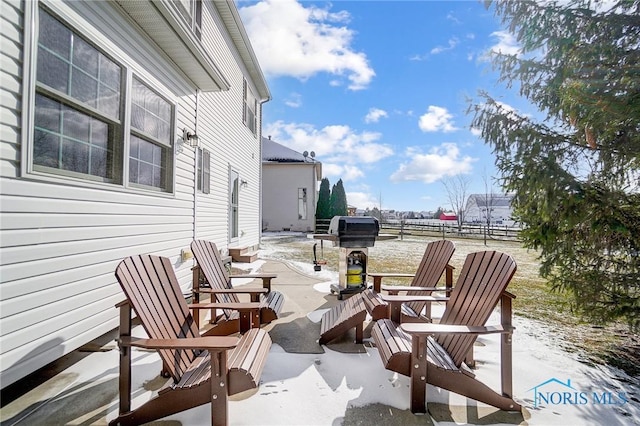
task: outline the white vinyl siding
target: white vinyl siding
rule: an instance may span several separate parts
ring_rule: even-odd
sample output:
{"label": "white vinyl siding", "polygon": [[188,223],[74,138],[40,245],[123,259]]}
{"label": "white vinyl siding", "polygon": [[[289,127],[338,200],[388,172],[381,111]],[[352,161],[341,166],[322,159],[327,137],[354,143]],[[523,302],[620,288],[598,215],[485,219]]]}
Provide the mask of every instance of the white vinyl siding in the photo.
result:
{"label": "white vinyl siding", "polygon": [[[197,102],[198,86],[152,41],[116,2],[96,1],[79,2],[1,0],[2,8],[0,31],[4,41],[0,54],[4,78],[0,86],[2,103],[0,153],[0,257],[0,319],[1,323],[0,384],[4,387],[118,326],[118,312],[114,305],[125,298],[113,275],[116,266],[124,258],[133,254],[152,253],[170,258],[184,292],[190,287],[192,261],[182,262],[180,254],[196,236],[213,240],[222,247],[228,247],[228,171],[231,164],[250,184],[240,192],[239,245],[257,245],[259,238],[259,198],[260,146],[242,122],[243,81],[248,74],[225,25],[212,2],[202,2],[202,44],[225,79],[229,80],[231,89],[223,92],[203,92]],[[81,176],[32,169],[31,147],[33,134],[36,76],[37,40],[32,37],[40,2],[123,70],[123,99],[128,99],[136,78],[157,96],[170,104],[173,112],[168,141],[144,127],[136,129],[131,126],[131,106],[124,103],[117,123],[122,129],[124,144],[120,153],[121,177],[113,182],[90,178],[88,173]],[[160,147],[171,145],[173,163],[168,166],[170,192],[151,190],[153,186],[129,183],[129,157],[132,145],[127,141],[131,134]],[[210,153],[210,194],[196,190],[196,151],[180,141],[183,127],[198,132],[202,148]],[[82,105],[81,109],[93,118],[103,119],[99,109]],[[204,82],[212,88],[217,82]],[[62,95],[59,100],[71,102]]]}

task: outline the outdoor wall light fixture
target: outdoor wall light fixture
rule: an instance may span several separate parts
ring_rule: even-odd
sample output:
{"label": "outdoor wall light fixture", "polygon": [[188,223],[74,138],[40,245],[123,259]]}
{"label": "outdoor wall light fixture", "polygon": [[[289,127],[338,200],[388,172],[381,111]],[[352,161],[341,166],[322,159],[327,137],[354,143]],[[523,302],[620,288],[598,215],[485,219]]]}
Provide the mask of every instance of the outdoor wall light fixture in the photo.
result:
{"label": "outdoor wall light fixture", "polygon": [[248,182],[245,180],[241,180],[240,185],[242,186],[240,187],[246,188],[248,186]]}
{"label": "outdoor wall light fixture", "polygon": [[198,145],[199,138],[197,134],[195,132],[193,133],[187,130],[187,128],[183,128],[183,142],[186,143],[192,147],[197,147]]}

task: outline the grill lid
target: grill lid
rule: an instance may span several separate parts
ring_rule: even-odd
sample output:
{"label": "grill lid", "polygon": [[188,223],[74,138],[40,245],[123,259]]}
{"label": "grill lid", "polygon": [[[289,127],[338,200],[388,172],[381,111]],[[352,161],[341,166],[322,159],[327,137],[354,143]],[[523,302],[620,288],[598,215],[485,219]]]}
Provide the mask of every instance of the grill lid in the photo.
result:
{"label": "grill lid", "polygon": [[360,216],[356,217],[352,216],[334,216],[331,220],[329,227],[328,233],[336,236],[341,239],[346,237],[351,238],[366,237],[375,239],[379,232],[379,223],[376,218],[368,216]]}

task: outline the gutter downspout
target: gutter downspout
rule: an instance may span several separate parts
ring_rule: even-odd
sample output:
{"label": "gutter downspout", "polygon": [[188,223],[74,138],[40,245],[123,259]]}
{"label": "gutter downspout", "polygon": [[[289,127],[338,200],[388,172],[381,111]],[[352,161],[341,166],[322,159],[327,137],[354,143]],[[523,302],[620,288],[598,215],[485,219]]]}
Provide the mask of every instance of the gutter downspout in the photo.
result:
{"label": "gutter downspout", "polygon": [[[198,174],[197,165],[198,161],[199,151],[198,147],[196,147],[194,153],[194,166],[193,196],[193,225],[192,240],[197,240],[197,202],[198,198],[197,179],[198,179],[197,172]],[[194,129],[194,133],[199,135],[198,122],[199,100],[201,91],[198,88],[195,93],[195,110]]]}

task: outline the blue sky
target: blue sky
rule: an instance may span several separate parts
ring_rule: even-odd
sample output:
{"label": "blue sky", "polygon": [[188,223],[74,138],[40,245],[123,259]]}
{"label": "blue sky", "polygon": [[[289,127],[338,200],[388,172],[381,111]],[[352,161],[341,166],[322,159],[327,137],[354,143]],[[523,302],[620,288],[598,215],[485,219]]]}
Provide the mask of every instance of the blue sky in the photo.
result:
{"label": "blue sky", "polygon": [[469,181],[468,193],[485,193],[485,181],[498,193],[500,189],[490,181],[497,175],[491,150],[468,125],[471,119],[465,112],[470,98],[477,99],[478,90],[485,90],[513,108],[523,108],[522,100],[499,84],[488,59],[493,51],[518,52],[514,40],[504,29],[491,10],[486,10],[482,1],[343,1],[325,2],[284,0],[238,1],[238,8],[272,94],[272,100],[263,106],[263,135],[300,152],[312,150],[323,164],[323,175],[333,184],[342,178],[349,204],[361,208],[381,207],[385,209],[423,211],[450,206],[442,180],[462,175]]}

